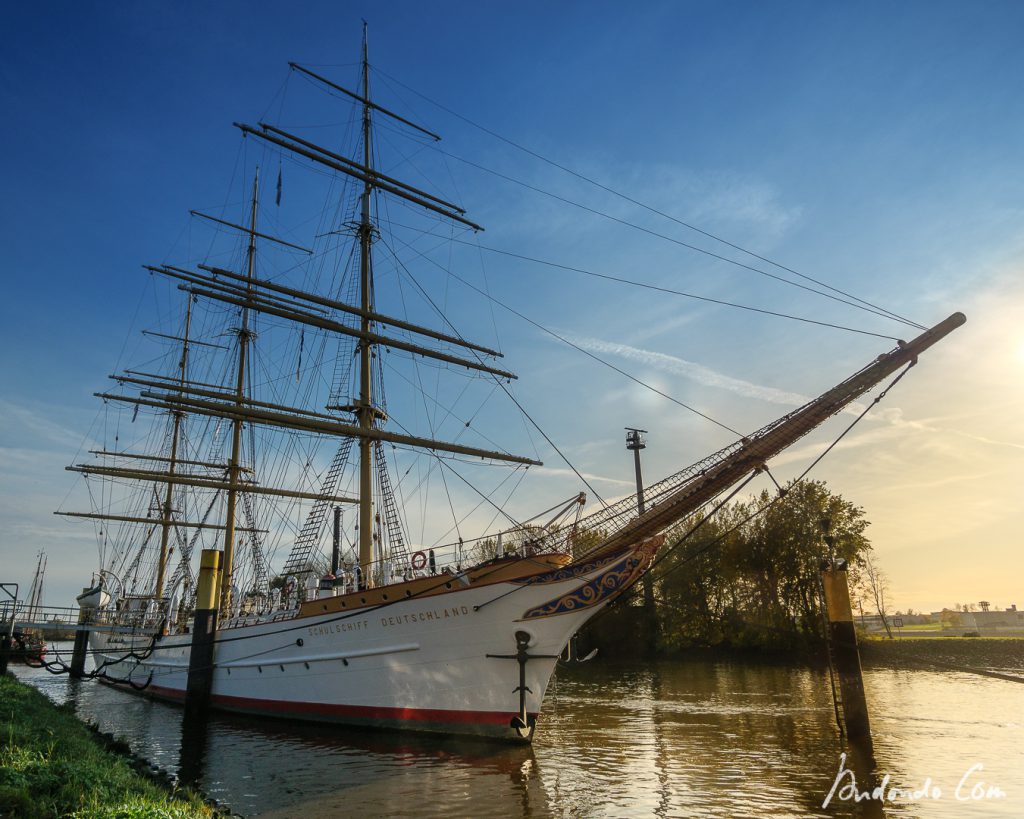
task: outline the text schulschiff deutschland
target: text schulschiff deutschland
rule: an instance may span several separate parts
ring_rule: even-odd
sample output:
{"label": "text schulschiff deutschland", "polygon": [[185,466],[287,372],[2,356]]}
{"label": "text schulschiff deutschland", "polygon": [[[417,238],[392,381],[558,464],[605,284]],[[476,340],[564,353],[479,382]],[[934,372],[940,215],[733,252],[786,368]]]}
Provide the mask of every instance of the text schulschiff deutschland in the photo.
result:
{"label": "text schulschiff deutschland", "polygon": [[[412,623],[422,623],[448,620],[464,616],[469,614],[469,608],[464,606],[426,610],[400,615],[381,617],[379,622],[383,628]],[[310,627],[308,631],[310,636],[326,635],[363,630],[369,628],[369,621],[365,619],[327,623]]]}

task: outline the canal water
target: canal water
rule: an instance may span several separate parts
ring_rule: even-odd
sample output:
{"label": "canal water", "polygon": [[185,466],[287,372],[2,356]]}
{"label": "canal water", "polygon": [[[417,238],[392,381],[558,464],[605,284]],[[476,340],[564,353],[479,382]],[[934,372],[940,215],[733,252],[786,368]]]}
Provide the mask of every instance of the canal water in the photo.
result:
{"label": "canal water", "polygon": [[[842,756],[826,672],[804,668],[703,660],[632,665],[610,665],[599,660],[559,670],[551,685],[533,746],[525,747],[394,733],[358,731],[264,719],[213,716],[205,738],[186,737],[184,754],[180,709],[92,682],[79,682],[18,666],[15,672],[58,702],[71,701],[80,717],[126,739],[135,751],[167,771],[195,779],[202,790],[244,816],[285,817],[758,817],[853,816],[882,817],[1024,817],[1024,684],[959,672],[868,667],[864,675],[874,735],[874,769],[862,761],[853,773],[840,774]],[[885,781],[895,798],[854,804],[854,776],[858,793]],[[986,666],[1024,678],[1019,661],[995,657]]]}

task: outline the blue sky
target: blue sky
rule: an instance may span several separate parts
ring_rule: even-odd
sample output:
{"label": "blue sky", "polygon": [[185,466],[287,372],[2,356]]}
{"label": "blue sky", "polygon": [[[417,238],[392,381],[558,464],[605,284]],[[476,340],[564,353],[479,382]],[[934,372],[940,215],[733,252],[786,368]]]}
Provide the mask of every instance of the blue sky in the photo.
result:
{"label": "blue sky", "polygon": [[[93,397],[122,355],[130,322],[147,309],[139,264],[177,259],[190,210],[223,206],[241,150],[232,120],[255,121],[273,108],[290,60],[317,66],[342,82],[354,81],[362,17],[371,25],[371,62],[403,84],[522,145],[706,230],[927,325],[963,309],[970,322],[908,376],[885,404],[887,412],[813,473],[866,511],[880,564],[890,574],[896,605],[928,608],[980,599],[1019,604],[1024,375],[1022,98],[1024,9],[1018,3],[639,3],[380,3],[303,3],[287,11],[271,3],[57,4],[8,8],[0,61],[5,195],[0,200],[4,297],[0,305],[2,342],[0,555],[27,576],[36,548],[51,554],[51,603],[85,583],[96,559],[88,536],[50,514],[76,486],[66,472],[97,412]],[[814,396],[890,346],[880,339],[759,317],[490,256],[486,268],[498,298],[738,429],[753,429],[790,409],[786,396]],[[481,244],[580,267],[896,336],[900,326],[725,264],[489,177],[451,160],[458,198],[487,229]],[[728,436],[555,343],[498,309],[497,334],[521,380],[516,392],[602,492],[612,497],[631,476],[620,428],[635,424],[652,431],[645,472],[661,476],[727,443]],[[537,162],[395,85],[377,88],[387,102],[445,135],[444,149],[601,211],[719,252],[724,248]],[[529,500],[568,496],[579,488],[549,453]],[[777,466],[780,479],[801,472],[811,452],[803,446]]]}

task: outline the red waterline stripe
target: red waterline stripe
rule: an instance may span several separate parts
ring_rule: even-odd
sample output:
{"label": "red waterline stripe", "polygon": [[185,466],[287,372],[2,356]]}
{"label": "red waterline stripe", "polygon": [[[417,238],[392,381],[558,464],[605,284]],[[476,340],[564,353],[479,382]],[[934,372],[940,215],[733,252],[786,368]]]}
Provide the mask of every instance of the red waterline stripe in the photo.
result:
{"label": "red waterline stripe", "polygon": [[[378,706],[362,706],[300,702],[288,702],[221,695],[211,695],[212,705],[232,709],[258,711],[262,713],[287,715],[300,714],[367,719],[389,720],[403,722],[482,724],[507,726],[516,713],[507,712],[382,707]],[[179,700],[183,700],[185,691],[151,685],[146,690],[158,696]]]}

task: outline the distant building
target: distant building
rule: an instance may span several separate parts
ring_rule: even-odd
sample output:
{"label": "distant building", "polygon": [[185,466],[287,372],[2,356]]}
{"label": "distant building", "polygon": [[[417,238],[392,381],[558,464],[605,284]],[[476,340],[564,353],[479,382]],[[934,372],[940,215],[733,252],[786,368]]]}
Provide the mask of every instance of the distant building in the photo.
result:
{"label": "distant building", "polygon": [[950,634],[961,634],[965,632],[974,632],[987,636],[1024,636],[1024,611],[1018,611],[1016,603],[1003,610],[991,610],[991,603],[988,610],[976,611],[954,611],[948,608],[940,612],[933,612],[931,616],[938,622],[941,622],[943,632]]}

